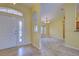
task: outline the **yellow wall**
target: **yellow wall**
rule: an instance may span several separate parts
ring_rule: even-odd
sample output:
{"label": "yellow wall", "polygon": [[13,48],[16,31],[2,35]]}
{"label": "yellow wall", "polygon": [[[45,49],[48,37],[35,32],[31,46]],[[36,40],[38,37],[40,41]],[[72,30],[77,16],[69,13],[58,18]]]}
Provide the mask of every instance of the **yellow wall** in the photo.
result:
{"label": "yellow wall", "polygon": [[66,44],[76,48],[79,48],[79,32],[75,32],[75,25],[76,15],[76,11],[75,7],[76,9],[76,4],[65,4],[64,8],[65,10],[65,19],[66,17],[65,22],[65,29],[66,27],[65,31],[66,35],[65,33],[65,40]]}
{"label": "yellow wall", "polygon": [[34,27],[35,23],[34,23],[32,18],[32,43],[35,47],[40,49],[40,4],[34,4],[32,7],[32,15],[35,11],[37,13],[38,19],[38,25],[37,23],[38,27],[38,32],[34,32]]}
{"label": "yellow wall", "polygon": [[64,18],[63,20],[63,15],[61,15],[59,14],[58,16],[54,18],[52,22],[50,24],[50,30],[49,28],[50,32],[50,36],[53,37],[60,39],[63,39],[63,22]]}
{"label": "yellow wall", "polygon": [[6,7],[14,9],[19,11],[23,13],[24,21],[26,28],[27,32],[25,38],[26,39],[29,41],[31,41],[31,37],[32,39],[31,34],[32,33],[31,26],[32,15],[32,11],[31,8],[28,7],[20,4],[12,5],[14,4],[0,4],[0,7]]}

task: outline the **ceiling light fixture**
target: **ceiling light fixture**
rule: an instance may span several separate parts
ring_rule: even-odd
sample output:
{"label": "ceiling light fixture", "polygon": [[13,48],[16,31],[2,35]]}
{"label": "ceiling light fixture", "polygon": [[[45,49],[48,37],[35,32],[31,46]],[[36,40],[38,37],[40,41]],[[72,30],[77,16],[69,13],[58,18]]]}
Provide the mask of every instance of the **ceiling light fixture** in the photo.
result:
{"label": "ceiling light fixture", "polygon": [[14,6],[16,3],[13,3]]}
{"label": "ceiling light fixture", "polygon": [[46,15],[45,23],[50,23],[50,22],[47,17]]}

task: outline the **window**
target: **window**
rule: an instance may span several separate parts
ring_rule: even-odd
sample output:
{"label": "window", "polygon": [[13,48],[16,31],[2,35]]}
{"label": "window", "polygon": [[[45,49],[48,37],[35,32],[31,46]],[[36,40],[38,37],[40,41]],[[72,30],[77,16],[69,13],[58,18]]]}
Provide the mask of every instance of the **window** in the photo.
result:
{"label": "window", "polygon": [[43,26],[41,26],[41,34],[43,34]]}
{"label": "window", "polygon": [[0,7],[0,12],[3,12],[13,14],[20,16],[22,16],[24,15],[20,12],[13,9],[2,7]]}
{"label": "window", "polygon": [[36,24],[34,27],[34,32],[38,32],[38,26]]}
{"label": "window", "polygon": [[22,21],[19,21],[19,42],[22,42]]}

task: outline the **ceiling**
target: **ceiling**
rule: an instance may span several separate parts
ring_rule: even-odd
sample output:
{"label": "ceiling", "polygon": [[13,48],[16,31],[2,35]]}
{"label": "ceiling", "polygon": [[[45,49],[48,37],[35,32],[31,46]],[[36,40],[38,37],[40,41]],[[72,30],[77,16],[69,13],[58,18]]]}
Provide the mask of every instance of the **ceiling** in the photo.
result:
{"label": "ceiling", "polygon": [[45,20],[47,16],[47,20],[50,20],[56,16],[63,6],[63,4],[61,3],[41,3],[40,5],[41,11],[40,9],[41,19],[42,21],[46,21]]}

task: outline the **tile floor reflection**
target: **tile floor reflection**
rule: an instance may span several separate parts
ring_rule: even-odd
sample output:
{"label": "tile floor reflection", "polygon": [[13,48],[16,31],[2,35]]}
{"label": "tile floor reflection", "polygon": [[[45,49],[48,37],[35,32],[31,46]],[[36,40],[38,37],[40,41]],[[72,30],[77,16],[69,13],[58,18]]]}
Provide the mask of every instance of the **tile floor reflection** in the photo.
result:
{"label": "tile floor reflection", "polygon": [[0,50],[0,56],[79,56],[79,50],[77,50],[70,48],[66,47],[64,42],[62,40],[54,38],[43,38],[45,37],[41,38],[41,43],[40,41],[41,47],[41,49],[39,50],[32,45],[31,44],[23,46],[17,47],[6,49]]}

